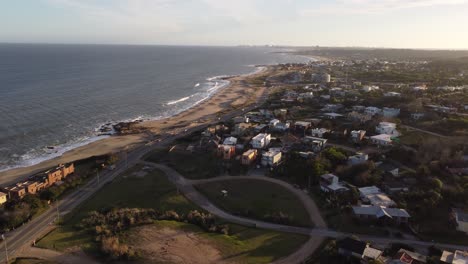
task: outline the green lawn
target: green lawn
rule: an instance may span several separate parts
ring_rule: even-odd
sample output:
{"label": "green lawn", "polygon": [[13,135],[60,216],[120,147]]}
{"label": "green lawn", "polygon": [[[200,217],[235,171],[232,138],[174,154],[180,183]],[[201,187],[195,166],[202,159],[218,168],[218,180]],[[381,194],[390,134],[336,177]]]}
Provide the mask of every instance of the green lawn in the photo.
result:
{"label": "green lawn", "polygon": [[[312,224],[308,214],[300,200],[293,194],[283,187],[277,184],[255,179],[234,179],[229,180],[213,182],[197,185],[196,188],[219,207],[231,213],[266,221],[265,216],[281,212],[291,217],[291,225],[311,227]],[[226,198],[221,195],[221,190],[227,190],[228,194]]]}
{"label": "green lawn", "polygon": [[[93,235],[74,227],[88,212],[107,207],[127,207],[154,208],[160,210],[175,210],[182,213],[199,208],[177,192],[173,184],[167,180],[166,176],[160,170],[153,170],[143,177],[138,177],[132,174],[141,170],[142,166],[136,166],[106,186],[82,205],[72,214],[64,218],[64,224],[47,235],[36,244],[40,247],[63,251],[69,248],[78,246],[86,252],[95,256],[99,256],[99,246]],[[156,221],[155,225],[163,227],[188,228],[213,241],[214,245],[219,248],[223,255],[240,263],[267,263],[293,252],[309,238],[306,236],[283,233],[229,224],[232,232],[229,236],[205,232],[195,225],[170,221]]]}
{"label": "green lawn", "polygon": [[193,153],[177,148],[169,152],[168,148],[161,148],[163,149],[158,149],[150,153],[145,157],[147,161],[159,163],[164,163],[176,170],[185,177],[191,179],[200,179],[211,178],[217,176],[221,173],[221,169],[220,160],[214,156],[214,153]]}
{"label": "green lawn", "polygon": [[185,223],[170,221],[157,221],[155,225],[162,228],[166,227],[176,229],[182,229],[186,231],[192,232],[210,241],[219,250],[226,261],[234,263],[270,263],[280,258],[288,255],[292,253],[308,240],[307,236],[296,234],[289,234],[266,230],[250,228],[232,224],[230,225],[231,235],[223,235],[215,233],[209,233],[205,232],[195,225]]}
{"label": "green lawn", "polygon": [[109,184],[84,203],[76,210],[65,217],[64,225],[53,231],[44,238],[39,241],[38,246],[60,250],[79,245],[86,251],[91,252],[96,252],[96,243],[93,238],[86,233],[73,227],[80,222],[89,212],[105,208],[153,208],[161,211],[174,210],[180,213],[185,213],[195,209],[201,210],[189,201],[182,195],[177,193],[177,189],[175,187],[160,170],[153,170],[141,178],[132,174],[141,170],[143,165],[138,165],[129,170]]}
{"label": "green lawn", "polygon": [[74,224],[81,220],[89,212],[105,208],[152,208],[162,211],[173,210],[179,213],[186,213],[191,210],[195,209],[199,209],[190,202],[182,195],[178,193],[176,187],[170,182],[162,171],[155,169],[149,172],[144,176],[140,177],[133,174],[140,171],[145,166],[137,165],[118,177],[111,183],[106,186],[87,201],[81,205],[79,209],[73,214],[69,216],[69,220]]}

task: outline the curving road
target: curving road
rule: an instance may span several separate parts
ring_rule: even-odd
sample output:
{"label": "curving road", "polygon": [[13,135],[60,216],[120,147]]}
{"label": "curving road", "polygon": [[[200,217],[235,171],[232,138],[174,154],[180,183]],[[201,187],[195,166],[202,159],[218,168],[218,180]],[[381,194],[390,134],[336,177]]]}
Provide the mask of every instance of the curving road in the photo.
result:
{"label": "curving road", "polygon": [[[385,237],[372,236],[341,232],[335,231],[327,228],[326,224],[313,200],[303,192],[282,181],[262,176],[223,176],[210,179],[196,180],[189,180],[185,178],[176,171],[165,165],[148,162],[144,162],[145,164],[156,167],[164,172],[167,176],[187,198],[207,211],[219,217],[231,222],[249,226],[285,232],[309,235],[310,239],[296,252],[284,259],[280,259],[277,263],[301,263],[316,250],[325,237],[338,238],[351,236],[355,236],[365,241],[381,244],[402,243],[417,246],[435,246],[446,249],[455,249],[468,251],[468,246],[438,243],[416,240]],[[215,181],[227,180],[228,179],[254,179],[263,180],[276,183],[282,185],[296,195],[303,201],[305,207],[316,226],[315,228],[297,227],[270,223],[237,216],[228,213],[220,209],[213,204],[193,187],[194,184]]]}
{"label": "curving road", "polygon": [[125,160],[119,161],[114,170],[102,172],[100,176],[100,180],[93,178],[86,184],[77,189],[52,206],[40,215],[22,226],[5,234],[5,241],[0,241],[0,262],[5,262],[7,256],[4,249],[7,243],[9,260],[13,258],[26,246],[29,246],[37,239],[44,235],[50,227],[56,220],[58,215],[62,216],[70,212],[108,183],[114,179],[128,168],[138,163],[144,155],[150,152],[156,147],[167,145],[177,139],[206,128],[221,121],[226,121],[236,116],[255,109],[260,104],[267,99],[267,90],[265,89],[262,94],[253,105],[240,109],[233,110],[218,119],[215,115],[210,115],[205,123],[190,127],[183,127],[173,130],[171,133],[164,136],[158,141],[149,141],[145,144],[140,146],[129,152]]}

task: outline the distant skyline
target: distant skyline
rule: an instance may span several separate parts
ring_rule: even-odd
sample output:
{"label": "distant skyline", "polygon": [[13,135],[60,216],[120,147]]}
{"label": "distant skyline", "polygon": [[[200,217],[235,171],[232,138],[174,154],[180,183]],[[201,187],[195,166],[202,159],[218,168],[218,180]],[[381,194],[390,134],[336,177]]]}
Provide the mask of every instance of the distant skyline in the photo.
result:
{"label": "distant skyline", "polygon": [[433,49],[468,49],[468,0],[269,0],[238,0],[234,1],[214,0],[30,0],[14,1],[0,0],[0,42],[15,43],[137,44],[154,45],[214,45],[219,46],[246,45],[327,46],[344,46]]}

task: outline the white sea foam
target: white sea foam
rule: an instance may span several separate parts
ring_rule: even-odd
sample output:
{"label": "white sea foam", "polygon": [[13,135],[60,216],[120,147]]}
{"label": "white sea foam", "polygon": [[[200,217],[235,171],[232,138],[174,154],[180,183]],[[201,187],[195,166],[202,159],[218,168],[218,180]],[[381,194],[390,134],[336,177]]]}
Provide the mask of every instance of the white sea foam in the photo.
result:
{"label": "white sea foam", "polygon": [[19,159],[17,163],[18,164],[7,166],[0,168],[0,172],[16,168],[32,166],[51,159],[62,156],[66,152],[89,144],[101,140],[110,136],[94,136],[90,137],[83,137],[78,139],[61,145],[55,146],[52,152],[47,154],[47,151],[43,149],[33,149],[22,155],[13,154]]}
{"label": "white sea foam", "polygon": [[[109,120],[98,125],[94,130],[93,135],[87,136],[72,140],[69,142],[55,146],[53,150],[47,150],[43,148],[32,149],[23,155],[13,155],[17,160],[16,164],[4,166],[0,167],[0,172],[16,168],[32,166],[51,159],[62,156],[66,152],[89,144],[110,137],[106,134],[114,134],[116,131],[101,132],[100,129],[104,127],[109,127],[120,122],[142,121],[153,120],[159,120],[173,116],[185,111],[203,102],[212,97],[215,93],[231,84],[226,78],[233,77],[233,75],[221,75],[212,77],[206,79],[207,82],[202,84],[198,83],[195,87],[206,87],[207,89],[185,97],[172,101],[166,103],[165,105],[172,108],[157,116],[139,116],[132,118],[118,121],[114,120]],[[255,74],[263,69],[260,67],[256,67],[255,71],[244,75]],[[183,102],[187,104],[179,104]],[[103,133],[107,135],[99,135]]]}
{"label": "white sea foam", "polygon": [[184,97],[180,99],[168,102],[167,105],[173,105],[187,100],[190,99],[191,96],[186,96],[188,97]]}

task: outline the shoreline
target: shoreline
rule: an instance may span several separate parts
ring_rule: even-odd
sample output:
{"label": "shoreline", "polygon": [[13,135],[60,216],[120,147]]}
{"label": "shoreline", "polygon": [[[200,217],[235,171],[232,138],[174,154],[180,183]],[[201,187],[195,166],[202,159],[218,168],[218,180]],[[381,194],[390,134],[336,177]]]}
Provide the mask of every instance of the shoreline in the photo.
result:
{"label": "shoreline", "polygon": [[150,120],[144,120],[136,126],[142,132],[123,135],[114,135],[95,140],[87,144],[66,151],[59,156],[50,158],[33,165],[13,168],[8,170],[0,171],[0,184],[4,185],[14,183],[26,178],[33,174],[57,165],[57,164],[71,162],[94,156],[104,155],[111,153],[121,153],[130,151],[136,147],[154,140],[155,136],[164,134],[171,135],[176,134],[178,130],[185,129],[200,125],[207,124],[214,121],[226,111],[250,104],[263,94],[265,87],[252,87],[245,82],[248,78],[253,78],[268,73],[274,65],[256,65],[254,72],[239,75],[227,76],[217,76],[213,78],[221,79],[229,82],[202,100],[174,115],[166,118]]}

